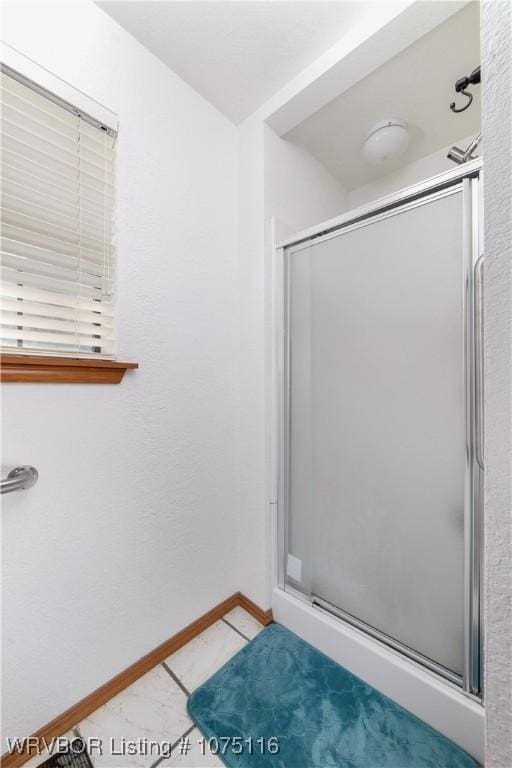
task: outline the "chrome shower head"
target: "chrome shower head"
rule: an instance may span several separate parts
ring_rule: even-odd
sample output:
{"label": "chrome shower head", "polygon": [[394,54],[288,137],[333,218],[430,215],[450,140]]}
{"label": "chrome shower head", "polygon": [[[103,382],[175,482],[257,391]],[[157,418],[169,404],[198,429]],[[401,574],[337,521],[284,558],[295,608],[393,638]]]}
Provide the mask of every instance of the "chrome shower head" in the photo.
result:
{"label": "chrome shower head", "polygon": [[462,164],[471,160],[475,159],[474,153],[480,144],[482,137],[481,132],[470,144],[466,150],[463,150],[456,146],[451,147],[447,154],[447,158],[458,164]]}
{"label": "chrome shower head", "polygon": [[454,145],[447,153],[447,158],[451,160],[457,164],[463,164],[465,161],[465,151]]}

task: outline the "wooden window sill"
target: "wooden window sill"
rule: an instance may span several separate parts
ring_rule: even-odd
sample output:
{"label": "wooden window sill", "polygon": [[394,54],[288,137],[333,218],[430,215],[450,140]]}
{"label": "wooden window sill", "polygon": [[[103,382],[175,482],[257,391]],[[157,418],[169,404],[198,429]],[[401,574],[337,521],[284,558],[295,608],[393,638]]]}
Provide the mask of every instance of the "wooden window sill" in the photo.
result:
{"label": "wooden window sill", "polygon": [[2,354],[0,361],[0,382],[5,383],[33,382],[38,383],[83,383],[96,384],[100,383],[113,384],[120,383],[127,369],[138,369],[138,364],[134,363],[95,359],[56,357],[50,357],[15,354]]}

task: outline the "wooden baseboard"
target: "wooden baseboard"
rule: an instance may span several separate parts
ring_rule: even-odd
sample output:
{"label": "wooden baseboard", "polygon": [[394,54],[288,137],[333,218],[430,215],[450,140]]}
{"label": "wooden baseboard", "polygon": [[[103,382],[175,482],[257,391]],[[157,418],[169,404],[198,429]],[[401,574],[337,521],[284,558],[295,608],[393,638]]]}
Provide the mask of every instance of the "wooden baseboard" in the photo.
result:
{"label": "wooden baseboard", "polygon": [[259,621],[262,625],[266,626],[273,621],[272,611],[271,609],[264,611],[252,601],[244,595],[240,593],[237,593],[239,602],[237,603]]}
{"label": "wooden baseboard", "polygon": [[[103,685],[35,732],[31,738],[40,740],[43,745],[63,735],[96,710],[206,629],[235,607],[239,605],[265,626],[272,622],[272,610],[264,611],[248,598],[239,592],[237,592],[216,606]],[[1,759],[2,768],[16,768],[26,762],[37,750],[18,753],[5,753]]]}

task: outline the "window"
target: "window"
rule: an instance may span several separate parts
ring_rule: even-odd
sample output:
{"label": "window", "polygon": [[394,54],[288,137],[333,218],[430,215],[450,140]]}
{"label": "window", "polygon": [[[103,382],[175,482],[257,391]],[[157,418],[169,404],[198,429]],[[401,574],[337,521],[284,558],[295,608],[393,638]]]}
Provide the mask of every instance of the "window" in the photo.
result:
{"label": "window", "polygon": [[1,241],[1,302],[2,352],[109,359],[116,357],[114,300],[116,251],[114,239],[115,163],[116,133],[2,65],[1,78]]}

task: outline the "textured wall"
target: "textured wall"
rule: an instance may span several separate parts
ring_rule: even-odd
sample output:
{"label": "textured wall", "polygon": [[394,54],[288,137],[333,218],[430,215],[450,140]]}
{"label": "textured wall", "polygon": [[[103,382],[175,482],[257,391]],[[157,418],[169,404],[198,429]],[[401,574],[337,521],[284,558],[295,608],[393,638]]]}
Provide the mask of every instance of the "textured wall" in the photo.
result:
{"label": "textured wall", "polygon": [[3,735],[27,735],[120,671],[238,588],[235,537],[237,368],[236,128],[92,3],[41,3],[4,3],[2,10],[2,39],[119,114],[119,330],[121,359],[137,360],[141,367],[117,386],[85,385],[4,385],[3,390],[3,466],[32,462],[40,471],[40,483],[29,492],[4,498],[2,514],[3,564]]}
{"label": "textured wall", "polygon": [[306,149],[278,136],[272,129],[264,125],[264,158],[265,172],[264,187],[267,234],[270,216],[276,217],[277,230],[276,235],[278,240],[300,230],[340,214],[347,207],[347,194],[339,181]]}
{"label": "textured wall", "polygon": [[270,413],[271,407],[270,350],[272,289],[270,277],[270,217],[276,217],[279,238],[334,215],[344,207],[344,191],[332,176],[307,152],[281,139],[265,123],[261,116],[256,114],[239,125],[239,227],[240,281],[244,288],[241,304],[239,363],[240,398],[239,477],[240,498],[238,518],[239,534],[239,565],[240,588],[261,605],[270,606],[270,587],[271,513],[270,499],[271,491],[271,456]]}
{"label": "textured wall", "polygon": [[485,405],[486,412],[485,557],[486,601],[485,626],[486,768],[509,768],[512,764],[512,585],[511,408],[512,282],[512,134],[512,4],[498,0],[489,0],[483,4],[483,124],[485,167]]}

